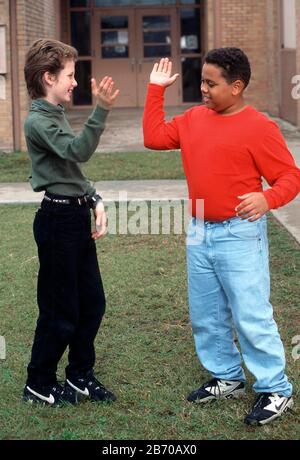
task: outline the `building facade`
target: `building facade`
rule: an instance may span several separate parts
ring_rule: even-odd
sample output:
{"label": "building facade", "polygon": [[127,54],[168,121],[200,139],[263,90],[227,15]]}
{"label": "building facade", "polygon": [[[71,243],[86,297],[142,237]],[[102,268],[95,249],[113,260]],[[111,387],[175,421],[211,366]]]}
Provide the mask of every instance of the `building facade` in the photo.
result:
{"label": "building facade", "polygon": [[28,110],[29,103],[23,73],[26,52],[35,39],[43,37],[55,38],[71,44],[77,48],[79,57],[76,67],[76,78],[79,84],[73,96],[72,109],[76,110],[93,104],[89,81],[92,75],[98,78],[108,74],[113,76],[117,86],[121,91],[118,101],[118,107],[143,107],[146,88],[152,66],[160,57],[169,56],[174,64],[174,71],[181,73],[180,82],[167,91],[166,104],[180,106],[201,102],[200,85],[202,60],[207,50],[222,46],[236,46],[242,48],[249,56],[252,66],[253,75],[251,83],[246,93],[248,102],[260,110],[285,119],[300,127],[300,0],[164,0],[159,2],[155,0],[39,0],[0,0],[0,150],[7,151],[25,149],[22,126]]}

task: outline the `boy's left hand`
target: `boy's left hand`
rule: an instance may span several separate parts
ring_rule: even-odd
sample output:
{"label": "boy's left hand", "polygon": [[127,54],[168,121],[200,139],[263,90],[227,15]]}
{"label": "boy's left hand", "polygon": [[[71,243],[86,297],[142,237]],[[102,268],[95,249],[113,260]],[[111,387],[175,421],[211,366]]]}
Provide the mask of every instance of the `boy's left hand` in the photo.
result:
{"label": "boy's left hand", "polygon": [[235,208],[236,214],[239,217],[243,220],[247,219],[252,222],[257,220],[263,216],[269,209],[268,203],[263,193],[259,192],[252,192],[238,197],[242,202]]}
{"label": "boy's left hand", "polygon": [[103,202],[101,201],[100,201],[94,210],[95,222],[96,229],[92,233],[92,237],[95,241],[103,236],[104,236],[107,231],[107,219]]}
{"label": "boy's left hand", "polygon": [[96,81],[93,77],[91,81],[92,92],[93,96],[97,98],[97,102],[99,106],[107,110],[111,109],[120,91],[118,89],[113,92],[114,87],[114,83],[112,77],[106,76],[100,81],[98,87]]}

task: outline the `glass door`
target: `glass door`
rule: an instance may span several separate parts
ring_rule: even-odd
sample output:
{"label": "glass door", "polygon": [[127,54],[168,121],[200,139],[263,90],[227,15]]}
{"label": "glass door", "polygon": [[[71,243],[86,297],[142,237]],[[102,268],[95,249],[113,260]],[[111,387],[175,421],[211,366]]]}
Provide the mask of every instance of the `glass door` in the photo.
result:
{"label": "glass door", "polygon": [[117,13],[115,10],[105,9],[106,10],[96,11],[94,16],[95,26],[93,27],[94,33],[94,46],[95,52],[93,74],[95,78],[100,79],[106,75],[111,75],[114,79],[116,88],[120,89],[120,93],[116,102],[116,106],[123,107],[132,107],[137,106],[136,75],[136,46],[134,20],[134,10],[119,10]]}
{"label": "glass door", "polygon": [[[178,53],[178,41],[179,39],[176,28],[176,10],[173,8],[157,8],[153,9],[136,9],[137,35],[137,77],[138,99],[138,105],[143,106],[144,104],[147,86],[152,68],[155,62],[159,62],[162,57],[169,57],[173,63],[173,72],[180,72],[180,63]],[[180,82],[176,81],[165,93],[165,105],[177,105],[181,102],[180,89]]]}

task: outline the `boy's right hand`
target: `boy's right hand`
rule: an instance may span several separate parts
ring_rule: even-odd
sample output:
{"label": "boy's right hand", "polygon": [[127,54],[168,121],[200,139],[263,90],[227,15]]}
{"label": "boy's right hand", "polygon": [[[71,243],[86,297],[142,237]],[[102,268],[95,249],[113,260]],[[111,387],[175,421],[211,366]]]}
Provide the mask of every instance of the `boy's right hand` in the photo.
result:
{"label": "boy's right hand", "polygon": [[96,208],[94,209],[95,225],[95,231],[92,232],[92,238],[95,240],[105,235],[107,231],[107,219],[103,202],[100,200],[97,204]]}
{"label": "boy's right hand", "polygon": [[173,84],[179,76],[178,72],[172,76],[171,77],[172,69],[172,62],[167,58],[162,58],[159,63],[155,63],[152,71],[150,75],[150,83],[156,84],[165,87],[167,87]]}
{"label": "boy's right hand", "polygon": [[97,102],[99,106],[107,110],[111,109],[120,91],[118,89],[113,92],[113,88],[114,84],[112,77],[106,76],[100,81],[98,87],[96,81],[93,77],[91,81],[92,92],[93,96],[97,98]]}

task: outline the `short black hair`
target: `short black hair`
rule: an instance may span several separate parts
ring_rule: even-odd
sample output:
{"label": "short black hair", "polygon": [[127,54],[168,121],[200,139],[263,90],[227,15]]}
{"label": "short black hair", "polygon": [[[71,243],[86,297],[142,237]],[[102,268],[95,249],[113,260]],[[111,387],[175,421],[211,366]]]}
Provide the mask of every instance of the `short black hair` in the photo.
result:
{"label": "short black hair", "polygon": [[246,88],[249,83],[251,76],[251,69],[249,60],[247,56],[241,49],[233,47],[225,47],[223,48],[219,48],[209,51],[205,57],[204,62],[208,64],[212,64],[220,67],[222,71],[222,75],[226,80],[230,84],[237,80],[242,80]]}

